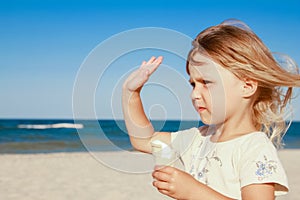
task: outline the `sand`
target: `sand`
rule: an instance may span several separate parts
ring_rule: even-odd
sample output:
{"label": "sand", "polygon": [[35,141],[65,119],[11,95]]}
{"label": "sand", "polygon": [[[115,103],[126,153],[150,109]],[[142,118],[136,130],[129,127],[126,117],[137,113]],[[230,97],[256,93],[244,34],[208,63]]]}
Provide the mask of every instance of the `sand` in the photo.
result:
{"label": "sand", "polygon": [[[4,154],[0,155],[0,200],[21,199],[39,200],[46,199],[66,200],[86,199],[91,200],[95,199],[112,200],[146,200],[171,199],[160,194],[152,185],[151,168],[153,164],[152,156],[146,155],[141,156],[138,152],[135,157],[124,153],[107,152],[100,155],[87,153],[62,153],[40,154]],[[280,150],[279,155],[286,170],[289,179],[290,189],[290,193],[277,199],[284,200],[295,200],[300,198],[300,178],[298,171],[300,164],[300,150]]]}

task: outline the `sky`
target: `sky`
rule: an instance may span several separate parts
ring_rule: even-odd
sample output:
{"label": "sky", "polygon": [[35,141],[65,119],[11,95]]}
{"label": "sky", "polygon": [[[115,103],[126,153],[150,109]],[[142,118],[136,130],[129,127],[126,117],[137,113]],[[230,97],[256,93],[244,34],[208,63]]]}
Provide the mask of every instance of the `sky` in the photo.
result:
{"label": "sky", "polygon": [[[125,76],[133,69],[137,67],[142,60],[150,58],[153,54],[165,56],[165,66],[154,74],[153,84],[146,87],[142,94],[146,113],[153,118],[178,119],[193,119],[197,118],[189,99],[190,90],[184,82],[186,76],[184,58],[162,50],[145,48],[122,54],[111,62],[103,74],[94,74],[99,76],[97,84],[90,87],[87,83],[84,87],[88,93],[89,88],[94,88],[94,99],[90,100],[84,90],[74,99],[74,87],[83,67],[97,49],[102,48],[105,42],[114,40],[122,33],[147,27],[155,27],[177,32],[193,39],[201,31],[210,26],[218,24],[229,18],[236,18],[247,23],[271,50],[275,52],[282,52],[291,56],[296,62],[300,63],[299,49],[300,45],[300,2],[296,0],[292,1],[260,1],[256,0],[246,1],[236,1],[232,0],[224,1],[215,0],[209,1],[183,1],[169,0],[133,1],[53,0],[16,0],[0,1],[0,118],[66,118],[70,119],[74,117],[74,102],[79,103],[75,107],[78,112],[75,117],[84,118],[111,118],[122,119],[122,113],[120,103],[120,89]],[[118,43],[114,48],[118,50],[135,43],[134,37],[132,40]],[[163,85],[158,81],[162,79],[170,80],[167,84],[178,81],[178,86]],[[101,60],[105,60],[108,52],[95,56]],[[300,109],[295,114],[294,120],[300,120]],[[296,110],[300,102],[300,96],[293,104]],[[90,108],[94,108],[93,112],[84,112]],[[179,96],[175,91],[183,91]]]}

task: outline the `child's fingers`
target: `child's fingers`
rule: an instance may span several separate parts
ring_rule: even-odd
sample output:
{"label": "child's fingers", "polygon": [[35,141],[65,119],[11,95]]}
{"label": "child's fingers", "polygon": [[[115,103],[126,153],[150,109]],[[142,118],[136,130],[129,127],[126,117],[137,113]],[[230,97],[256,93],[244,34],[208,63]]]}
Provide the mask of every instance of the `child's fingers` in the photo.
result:
{"label": "child's fingers", "polygon": [[153,64],[158,65],[162,62],[163,58],[164,57],[160,56],[156,58],[154,56],[154,59],[151,59],[151,63],[147,63],[149,64]]}
{"label": "child's fingers", "polygon": [[162,168],[155,168],[155,172],[159,172],[169,174],[171,175],[172,174],[177,170],[176,168],[168,166],[166,166]]}
{"label": "child's fingers", "polygon": [[163,59],[163,58],[164,57],[160,56],[153,62],[157,65],[160,65]]}
{"label": "child's fingers", "polygon": [[157,180],[160,181],[169,182],[171,178],[170,175],[162,172],[156,171],[155,170],[152,174],[152,177]]}
{"label": "child's fingers", "polygon": [[157,57],[157,58],[153,56],[147,61],[143,61],[141,66],[143,67],[147,67],[147,69],[150,65],[151,66],[159,64],[158,65],[162,62],[163,57],[161,56]]}
{"label": "child's fingers", "polygon": [[157,58],[153,56],[148,60],[147,64],[152,64],[156,59]]}
{"label": "child's fingers", "polygon": [[169,183],[160,181],[153,181],[153,186],[157,188],[159,190],[164,190],[168,191],[169,187]]}
{"label": "child's fingers", "polygon": [[145,61],[142,62],[141,67],[137,70],[139,71],[134,72],[131,77],[130,80],[127,85],[129,89],[133,91],[141,87],[146,83],[149,78],[150,75],[157,69],[159,65],[162,61],[162,57],[161,56],[156,59],[153,55],[147,62]]}
{"label": "child's fingers", "polygon": [[139,69],[139,73],[136,75],[140,77],[146,78],[147,81],[149,77],[153,72],[158,68],[162,61],[162,57],[161,56],[156,59],[157,58],[153,57],[148,61],[149,62],[143,61],[141,67]]}
{"label": "child's fingers", "polygon": [[168,195],[169,197],[169,191],[165,190],[162,190],[158,189],[159,192],[165,195]]}
{"label": "child's fingers", "polygon": [[150,60],[144,65],[144,69],[150,70],[149,71],[150,76],[159,66],[162,62],[163,58],[162,56],[158,57],[157,60],[154,56],[155,59],[151,61],[151,64],[150,62],[149,64]]}

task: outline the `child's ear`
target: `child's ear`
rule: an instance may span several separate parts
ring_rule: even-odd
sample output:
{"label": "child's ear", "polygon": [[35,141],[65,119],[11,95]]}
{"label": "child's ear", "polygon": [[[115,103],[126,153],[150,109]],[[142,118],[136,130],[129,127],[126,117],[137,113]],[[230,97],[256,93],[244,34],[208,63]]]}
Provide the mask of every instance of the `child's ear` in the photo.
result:
{"label": "child's ear", "polygon": [[256,91],[258,86],[258,82],[251,79],[244,79],[242,89],[242,95],[244,98],[248,98],[255,94]]}

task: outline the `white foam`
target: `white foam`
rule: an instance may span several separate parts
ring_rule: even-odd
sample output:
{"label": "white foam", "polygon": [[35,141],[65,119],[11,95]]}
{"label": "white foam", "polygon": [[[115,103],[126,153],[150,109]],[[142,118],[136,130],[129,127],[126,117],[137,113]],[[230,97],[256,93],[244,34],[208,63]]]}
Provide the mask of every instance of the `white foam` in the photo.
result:
{"label": "white foam", "polygon": [[83,124],[79,124],[65,123],[58,123],[56,124],[20,124],[19,123],[18,128],[31,129],[43,129],[60,128],[71,128],[82,129],[84,127]]}

